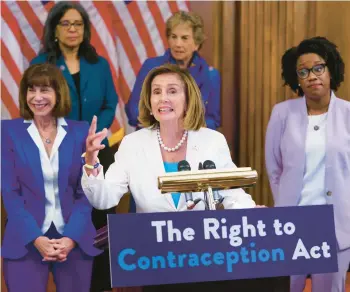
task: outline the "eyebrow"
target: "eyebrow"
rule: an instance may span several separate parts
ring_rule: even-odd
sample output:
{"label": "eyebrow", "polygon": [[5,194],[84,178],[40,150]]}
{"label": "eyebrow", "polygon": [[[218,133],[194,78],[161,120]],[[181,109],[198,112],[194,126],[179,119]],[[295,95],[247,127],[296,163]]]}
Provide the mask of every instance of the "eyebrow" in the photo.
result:
{"label": "eyebrow", "polygon": [[79,22],[83,22],[83,19],[63,19],[59,21],[66,21]]}
{"label": "eyebrow", "polygon": [[[181,35],[179,36],[183,37],[186,36],[184,37],[188,37],[191,35],[189,34],[183,34],[185,35]],[[177,34],[173,33],[170,34],[172,35],[176,35],[177,37]]]}
{"label": "eyebrow", "polygon": [[[169,86],[176,86],[181,87],[179,84],[171,83],[166,85]],[[152,87],[155,86],[162,86],[159,84],[153,84]]]}
{"label": "eyebrow", "polygon": [[[317,61],[315,61],[316,66],[317,64],[321,64],[325,62],[326,61],[319,60]],[[302,66],[304,66],[306,62],[302,63],[301,62],[298,66],[297,64],[297,67]]]}

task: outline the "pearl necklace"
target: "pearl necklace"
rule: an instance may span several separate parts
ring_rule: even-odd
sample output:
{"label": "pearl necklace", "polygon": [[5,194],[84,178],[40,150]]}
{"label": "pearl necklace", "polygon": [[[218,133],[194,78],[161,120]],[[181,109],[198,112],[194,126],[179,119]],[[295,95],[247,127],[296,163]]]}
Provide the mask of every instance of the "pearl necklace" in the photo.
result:
{"label": "pearl necklace", "polygon": [[162,139],[160,135],[160,131],[158,127],[157,129],[157,135],[158,141],[161,147],[166,151],[170,152],[174,152],[178,150],[182,145],[185,142],[188,132],[189,131],[185,130],[181,140],[179,142],[176,146],[172,148],[165,146]]}

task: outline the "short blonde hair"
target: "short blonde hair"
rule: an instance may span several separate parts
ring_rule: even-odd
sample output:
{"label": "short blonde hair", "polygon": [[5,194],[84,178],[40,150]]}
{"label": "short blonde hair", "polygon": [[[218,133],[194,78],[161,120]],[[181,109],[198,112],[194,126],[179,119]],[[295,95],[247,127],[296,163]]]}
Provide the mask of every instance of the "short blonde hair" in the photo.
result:
{"label": "short blonde hair", "polygon": [[32,65],[26,69],[20,82],[19,95],[20,112],[20,116],[26,120],[30,120],[34,117],[33,113],[30,109],[27,102],[27,92],[28,88],[35,86],[46,86],[51,87],[54,89],[56,96],[56,104],[53,110],[52,115],[57,118],[66,116],[70,113],[71,107],[71,101],[69,93],[69,89],[66,81],[61,71],[54,65],[47,63],[37,64]]}
{"label": "short blonde hair", "polygon": [[152,83],[155,77],[163,74],[177,74],[184,84],[186,97],[187,107],[183,125],[185,130],[198,130],[202,127],[206,127],[205,118],[205,112],[200,90],[197,85],[196,82],[190,74],[187,69],[182,69],[178,66],[173,64],[165,64],[150,71],[146,77],[142,86],[140,102],[139,103],[139,115],[138,119],[143,127],[150,127],[154,128],[159,126],[159,123],[151,113],[151,97],[152,91],[151,89]]}
{"label": "short blonde hair", "polygon": [[198,45],[200,50],[206,38],[205,34],[204,33],[204,26],[202,18],[197,14],[193,12],[179,11],[178,11],[169,18],[166,23],[166,35],[168,39],[171,35],[172,31],[177,25],[185,23],[190,25],[193,31],[193,37],[196,45]]}

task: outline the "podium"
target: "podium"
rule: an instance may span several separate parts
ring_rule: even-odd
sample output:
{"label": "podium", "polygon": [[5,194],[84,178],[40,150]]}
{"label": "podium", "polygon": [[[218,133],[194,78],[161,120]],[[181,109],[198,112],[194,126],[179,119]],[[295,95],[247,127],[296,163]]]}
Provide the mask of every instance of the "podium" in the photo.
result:
{"label": "podium", "polygon": [[[219,209],[220,202],[214,200],[213,192],[213,188],[218,189],[226,189],[246,187],[251,187],[257,182],[257,172],[253,170],[249,167],[224,170],[184,171],[176,173],[170,173],[158,178],[158,186],[162,193],[175,192],[196,192],[201,191],[205,192],[205,204],[207,210],[214,210]],[[288,292],[290,284],[289,276],[279,277],[233,280],[210,282],[193,283],[151,286],[145,286],[143,289],[144,292],[177,291],[185,292],[200,291],[215,292],[252,291]]]}
{"label": "podium", "polygon": [[[108,215],[108,227],[101,228],[95,240],[96,246],[110,249],[112,287],[133,287],[142,286],[144,291],[192,291],[196,288],[200,291],[259,291],[284,292],[289,291],[289,275],[336,272],[337,268],[336,245],[333,214],[333,206],[319,206],[239,209],[214,211],[218,206],[213,195],[213,190],[237,188],[243,185],[254,185],[258,175],[250,169],[237,170],[212,170],[205,172],[177,173],[159,177],[158,186],[162,193],[175,192],[206,192],[206,211],[173,212],[134,214],[118,214]],[[321,250],[321,243],[323,253],[311,258],[306,250]]]}
{"label": "podium", "polygon": [[[143,292],[191,292],[195,291],[208,292],[241,292],[245,291],[250,292],[261,292],[265,291],[274,292],[288,292],[290,288],[290,276],[283,276],[281,277],[274,277],[250,279],[246,279],[222,281],[218,281],[195,283],[173,284],[166,285],[148,286],[141,287]],[[99,248],[108,249],[108,230],[107,226],[105,226],[98,230],[98,234],[95,240],[95,246]],[[122,292],[127,292],[129,288],[122,288]],[[131,287],[129,291],[134,291]]]}
{"label": "podium", "polygon": [[161,285],[157,286],[144,286],[142,290],[144,292],[192,292],[196,291],[207,292],[262,292],[266,291],[271,292],[288,292],[290,289],[290,279],[289,275],[284,277],[262,278],[254,279],[250,279],[232,280],[226,281],[208,282],[184,284]]}

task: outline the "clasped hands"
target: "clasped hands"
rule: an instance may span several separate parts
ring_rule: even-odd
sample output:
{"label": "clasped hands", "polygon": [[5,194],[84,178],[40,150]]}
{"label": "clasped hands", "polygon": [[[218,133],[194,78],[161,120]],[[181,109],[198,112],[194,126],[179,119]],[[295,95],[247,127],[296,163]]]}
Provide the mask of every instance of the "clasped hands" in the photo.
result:
{"label": "clasped hands", "polygon": [[45,236],[40,236],[34,241],[34,245],[37,249],[43,258],[42,262],[43,261],[63,262],[67,260],[67,257],[70,252],[75,246],[75,242],[71,239],[67,237],[63,237],[59,239],[50,239]]}

